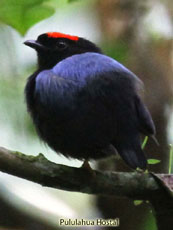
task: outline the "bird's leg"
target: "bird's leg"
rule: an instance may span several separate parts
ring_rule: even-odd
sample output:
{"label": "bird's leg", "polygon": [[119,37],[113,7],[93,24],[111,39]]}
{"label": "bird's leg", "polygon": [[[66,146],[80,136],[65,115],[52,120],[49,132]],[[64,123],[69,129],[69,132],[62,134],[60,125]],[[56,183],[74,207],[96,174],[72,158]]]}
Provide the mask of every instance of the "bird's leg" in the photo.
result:
{"label": "bird's leg", "polygon": [[95,176],[95,172],[91,167],[88,161],[89,160],[84,160],[84,161],[81,167],[83,169],[87,172],[93,176]]}
{"label": "bird's leg", "polygon": [[92,170],[92,169],[88,161],[89,160],[84,160],[83,164],[82,164],[81,168],[88,170]]}

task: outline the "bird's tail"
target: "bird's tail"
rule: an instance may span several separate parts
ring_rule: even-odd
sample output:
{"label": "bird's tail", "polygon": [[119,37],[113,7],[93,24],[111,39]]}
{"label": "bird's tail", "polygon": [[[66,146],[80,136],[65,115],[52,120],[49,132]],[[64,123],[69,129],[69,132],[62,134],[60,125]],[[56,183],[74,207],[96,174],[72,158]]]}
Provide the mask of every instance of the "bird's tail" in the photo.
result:
{"label": "bird's tail", "polygon": [[142,149],[141,150],[140,140],[139,138],[135,138],[134,141],[131,136],[130,139],[118,144],[116,147],[118,151],[118,152],[123,159],[130,167],[134,169],[139,168],[145,170],[147,167],[147,162],[146,158]]}

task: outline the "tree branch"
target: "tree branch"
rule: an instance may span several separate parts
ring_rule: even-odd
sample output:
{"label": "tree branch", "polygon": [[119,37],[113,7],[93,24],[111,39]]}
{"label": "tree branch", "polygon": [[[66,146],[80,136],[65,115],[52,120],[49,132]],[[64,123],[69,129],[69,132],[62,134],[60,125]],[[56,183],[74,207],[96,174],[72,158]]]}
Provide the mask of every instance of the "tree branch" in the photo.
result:
{"label": "tree branch", "polygon": [[[37,156],[29,156],[19,152],[10,150],[0,147],[0,170],[3,172],[38,183],[42,185],[59,189],[64,190],[80,192],[89,194],[110,195],[120,197],[125,197],[135,199],[148,200],[151,202],[155,209],[159,225],[163,227],[157,229],[163,229],[165,222],[165,215],[167,216],[166,221],[170,221],[170,226],[172,226],[173,206],[173,197],[171,189],[173,186],[173,175],[161,174],[155,175],[151,173],[135,172],[128,173],[122,172],[102,172],[94,170],[92,173],[84,168],[76,168],[58,164],[48,161],[41,153]],[[168,222],[166,224],[168,227]]]}
{"label": "tree branch", "polygon": [[141,199],[145,199],[144,194],[149,192],[153,193],[160,189],[152,175],[144,173],[139,173],[135,172],[131,173],[126,173],[104,172],[94,171],[92,173],[83,168],[76,168],[58,164],[48,161],[41,153],[37,156],[31,156],[25,155],[19,152],[8,150],[1,147],[0,150],[0,170],[6,173],[16,176],[41,184],[41,185],[60,189],[64,190],[81,192],[91,194],[114,195],[114,196],[139,198]]}

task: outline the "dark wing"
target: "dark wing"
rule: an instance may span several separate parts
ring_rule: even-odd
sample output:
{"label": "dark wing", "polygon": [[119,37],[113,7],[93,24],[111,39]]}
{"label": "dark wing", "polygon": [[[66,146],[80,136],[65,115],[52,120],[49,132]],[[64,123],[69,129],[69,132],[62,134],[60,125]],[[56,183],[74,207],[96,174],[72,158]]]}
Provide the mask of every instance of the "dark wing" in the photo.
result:
{"label": "dark wing", "polygon": [[99,101],[103,101],[102,102],[108,110],[107,117],[112,116],[112,140],[110,140],[111,144],[115,147],[120,155],[129,166],[135,169],[140,168],[145,169],[147,164],[146,158],[141,147],[140,133],[144,133],[147,135],[151,135],[155,133],[154,125],[151,117],[147,109],[143,104],[138,95],[138,86],[140,82],[137,77],[129,72],[120,69],[105,73],[94,78],[88,88],[93,96],[98,97]]}
{"label": "dark wing", "polygon": [[150,136],[155,135],[155,126],[151,116],[147,108],[143,103],[138,95],[136,95],[135,100],[135,105],[136,109],[139,122],[139,126],[141,133],[145,134],[143,135],[148,135]]}

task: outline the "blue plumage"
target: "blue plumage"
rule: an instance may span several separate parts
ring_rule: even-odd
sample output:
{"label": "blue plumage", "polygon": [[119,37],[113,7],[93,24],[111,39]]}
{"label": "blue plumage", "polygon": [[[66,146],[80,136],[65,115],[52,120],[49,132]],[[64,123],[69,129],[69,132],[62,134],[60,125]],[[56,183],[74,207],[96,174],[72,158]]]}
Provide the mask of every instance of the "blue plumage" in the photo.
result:
{"label": "blue plumage", "polygon": [[[69,57],[55,65],[51,70],[45,70],[38,74],[37,78],[36,79],[36,90],[38,89],[39,91],[39,83],[41,88],[45,86],[46,90],[48,89],[50,85],[54,90],[54,86],[51,85],[51,80],[54,85],[55,83],[55,89],[58,83],[64,85],[65,84],[71,80],[72,81],[79,86],[82,86],[88,82],[86,81],[100,74],[101,74],[113,71],[117,73],[120,72],[124,72],[128,74],[133,78],[137,79],[137,77],[129,70],[124,66],[118,62],[111,58],[107,56],[95,53],[86,53],[82,54],[74,55],[71,57]],[[54,76],[55,77],[51,77],[49,76]],[[65,80],[67,81],[63,81],[63,79]]]}
{"label": "blue plumage", "polygon": [[[39,135],[50,147],[68,157],[72,157],[80,159],[97,159],[111,155],[117,151],[131,168],[146,168],[146,159],[140,145],[140,133],[147,135],[153,135],[156,131],[151,117],[148,110],[143,104],[138,94],[138,87],[142,82],[129,70],[121,64],[108,56],[101,54],[100,50],[92,43],[86,40],[80,38],[78,42],[74,41],[70,41],[66,38],[63,39],[65,49],[57,48],[57,40],[62,42],[62,37],[60,40],[53,38],[47,38],[45,34],[40,36],[35,44],[40,44],[34,49],[38,49],[39,70],[32,75],[29,79],[25,89],[27,105]],[[42,50],[40,46],[43,46]]]}
{"label": "blue plumage", "polygon": [[105,55],[96,53],[88,52],[87,52],[83,54],[77,54],[67,58],[63,60],[53,67],[52,71],[57,75],[64,78],[74,80],[78,80],[76,81],[82,82],[86,80],[86,78],[92,77],[96,75],[112,71],[119,72],[125,72],[134,77],[135,75],[129,70],[124,66],[115,60]]}
{"label": "blue plumage", "polygon": [[54,66],[52,69],[48,70],[41,71],[36,78],[35,92],[39,97],[41,102],[50,106],[52,105],[52,109],[54,110],[57,104],[56,110],[58,106],[62,105],[62,103],[66,104],[71,102],[73,97],[75,97],[75,93],[79,91],[83,87],[87,86],[89,82],[97,78],[97,76],[112,72],[115,73],[113,78],[119,78],[119,74],[121,73],[121,77],[125,77],[129,76],[134,83],[140,83],[139,79],[129,70],[124,66],[118,62],[111,58],[105,55],[89,52],[91,53],[78,54],[74,55],[63,60]]}

